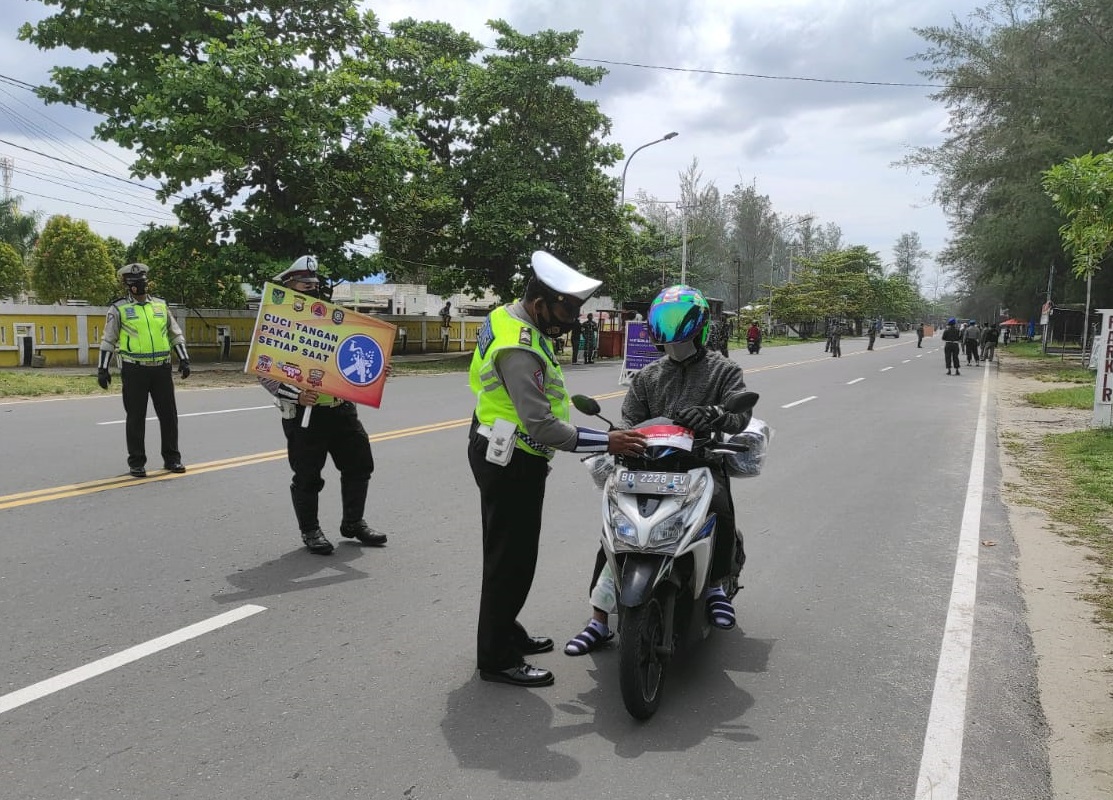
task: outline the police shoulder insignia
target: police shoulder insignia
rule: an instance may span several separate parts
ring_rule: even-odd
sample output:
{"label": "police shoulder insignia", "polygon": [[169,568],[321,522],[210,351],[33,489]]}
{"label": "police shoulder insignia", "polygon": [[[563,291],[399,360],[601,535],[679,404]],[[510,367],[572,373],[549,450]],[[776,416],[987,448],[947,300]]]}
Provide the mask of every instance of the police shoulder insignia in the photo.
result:
{"label": "police shoulder insignia", "polygon": [[519,344],[530,346],[532,345],[532,332],[530,328],[526,326],[522,326],[520,330],[519,339]]}
{"label": "police shoulder insignia", "polygon": [[537,385],[539,390],[544,391],[544,386],[545,382],[544,375],[544,370],[538,368],[535,372],[533,377]]}
{"label": "police shoulder insignia", "polygon": [[494,339],[493,329],[489,317],[482,325],[477,335],[477,348],[479,352],[480,358],[486,358],[487,352]]}

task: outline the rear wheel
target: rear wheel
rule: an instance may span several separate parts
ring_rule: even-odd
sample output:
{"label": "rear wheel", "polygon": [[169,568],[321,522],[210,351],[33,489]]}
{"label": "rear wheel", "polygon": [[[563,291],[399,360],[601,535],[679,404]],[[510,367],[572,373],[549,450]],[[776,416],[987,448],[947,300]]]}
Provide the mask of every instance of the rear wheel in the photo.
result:
{"label": "rear wheel", "polygon": [[665,649],[662,608],[658,599],[654,597],[642,606],[624,611],[620,644],[620,684],[624,703],[629,713],[637,719],[648,719],[655,713],[661,701],[667,670],[668,656]]}

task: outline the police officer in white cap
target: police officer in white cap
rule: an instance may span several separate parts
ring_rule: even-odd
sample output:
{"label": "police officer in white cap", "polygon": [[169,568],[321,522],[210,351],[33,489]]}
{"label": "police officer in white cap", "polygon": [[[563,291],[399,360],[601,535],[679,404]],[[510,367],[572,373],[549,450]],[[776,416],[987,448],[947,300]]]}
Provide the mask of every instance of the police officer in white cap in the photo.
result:
{"label": "police officer in white cap", "polygon": [[[294,472],[290,489],[295,514],[303,542],[311,553],[327,556],[335,549],[321,529],[318,517],[319,495],[325,484],[321,472],[330,454],[340,474],[342,515],[340,534],[369,546],[383,546],[387,540],[386,535],[371,528],[364,519],[365,504],[374,463],[367,433],[359,419],[355,404],[318,392],[260,376],[260,382],[275,398],[281,412],[283,429],[288,445],[288,460]],[[302,256],[272,280],[293,291],[311,297],[321,297],[321,286],[317,260],[314,256]],[[302,425],[308,407],[313,408],[308,425]]]}
{"label": "police officer in white cap", "polygon": [[164,300],[148,295],[148,265],[133,262],[116,271],[127,290],[127,296],[112,303],[107,313],[100,349],[97,375],[100,387],[107,389],[111,381],[109,366],[113,354],[118,351],[121,363],[122,398],[126,413],[126,438],[130,476],[138,478],[146,477],[145,431],[148,395],[152,401],[160,424],[162,458],[166,469],[175,473],[185,473],[178,447],[178,424],[171,365],[171,351],[176,352],[179,359],[179,373],[183,379],[190,376],[190,364],[182,331]]}
{"label": "police officer in white cap", "polygon": [[522,686],[544,686],[554,682],[552,672],[526,664],[524,657],[553,649],[552,638],[529,636],[517,618],[526,601],[534,577],[542,519],[543,498],[550,461],[556,450],[632,454],[644,451],[644,434],[628,430],[604,431],[570,425],[570,399],[550,340],[569,332],[584,302],[602,283],[583,275],[548,253],[539,250],[532,257],[533,274],[520,301],[494,309],[480,330],[468,380],[477,400],[468,447],[469,462],[481,496],[483,536],[483,573],[477,637],[477,664],[482,679]]}

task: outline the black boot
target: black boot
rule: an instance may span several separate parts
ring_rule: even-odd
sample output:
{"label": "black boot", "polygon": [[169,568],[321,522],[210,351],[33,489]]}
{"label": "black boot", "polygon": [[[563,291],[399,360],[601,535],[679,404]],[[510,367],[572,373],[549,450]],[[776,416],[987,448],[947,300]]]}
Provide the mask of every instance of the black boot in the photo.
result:
{"label": "black boot", "polygon": [[342,511],[343,517],[340,530],[343,537],[356,539],[364,545],[373,546],[383,546],[387,540],[387,536],[371,528],[363,518],[368,487],[368,480],[345,480],[342,476],[341,481]]}
{"label": "black boot", "polygon": [[301,490],[291,484],[291,495],[294,509],[303,542],[309,551],[315,554],[327,555],[333,552],[334,547],[325,536],[320,528],[318,520],[318,493]]}

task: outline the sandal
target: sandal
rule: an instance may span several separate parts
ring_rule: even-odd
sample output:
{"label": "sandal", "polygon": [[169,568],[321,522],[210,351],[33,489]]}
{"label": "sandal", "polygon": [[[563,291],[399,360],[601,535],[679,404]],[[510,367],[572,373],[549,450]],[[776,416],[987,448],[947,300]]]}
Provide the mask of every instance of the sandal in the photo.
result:
{"label": "sandal", "polygon": [[733,606],[724,594],[714,594],[706,597],[706,608],[709,620],[714,627],[724,630],[733,629],[736,625],[736,615]]}
{"label": "sandal", "polygon": [[564,649],[564,653],[569,656],[579,656],[589,653],[614,638],[614,633],[608,630],[602,632],[590,622],[580,634],[568,641]]}

